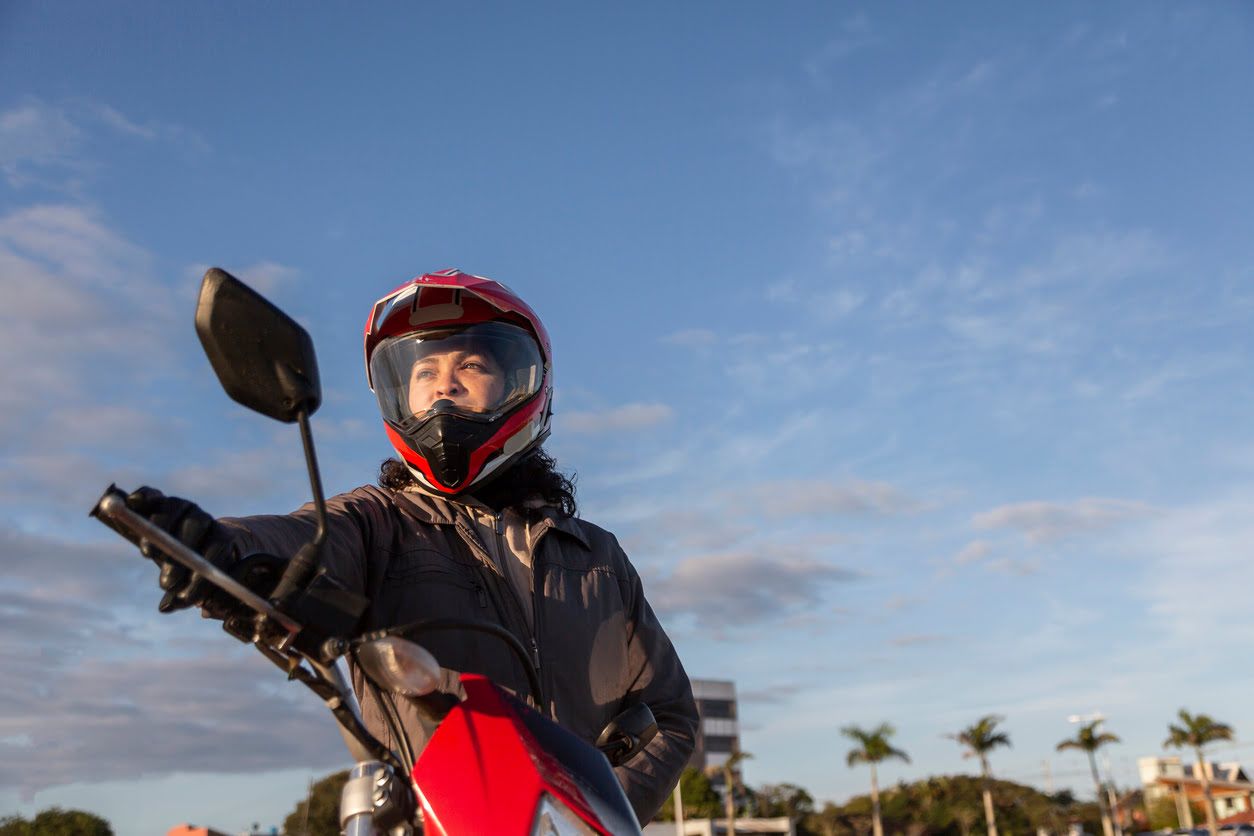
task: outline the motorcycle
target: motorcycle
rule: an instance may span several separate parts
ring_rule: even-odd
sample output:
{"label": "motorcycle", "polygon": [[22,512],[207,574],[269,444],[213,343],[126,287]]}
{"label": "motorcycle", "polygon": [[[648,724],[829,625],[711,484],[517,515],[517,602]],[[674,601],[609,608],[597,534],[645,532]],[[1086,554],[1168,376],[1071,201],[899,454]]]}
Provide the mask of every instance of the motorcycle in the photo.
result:
{"label": "motorcycle", "polygon": [[[125,505],[127,494],[111,484],[90,513],[137,545],[144,538],[172,559],[212,584],[235,605],[224,621],[225,631],[256,648],[291,679],[306,686],[327,705],[355,762],[341,796],[340,821],[344,836],[498,834],[544,836],[641,834],[640,826],[612,768],[639,753],[658,730],[649,707],[639,704],[613,719],[593,747],[481,675],[462,674],[458,694],[439,691],[440,663],[414,639],[427,631],[471,630],[489,633],[507,644],[522,663],[535,704],[540,705],[539,676],[523,643],[499,625],[467,619],[430,620],[359,635],[352,632],[369,601],[342,587],[319,569],[319,553],[327,532],[325,505],[309,420],[321,401],[320,379],[309,333],[272,303],[221,269],[206,272],[197,302],[196,331],[222,387],[235,401],[271,418],[299,426],[317,517],[314,537],[286,560],[246,558],[225,572]],[[366,728],[349,676],[350,664],[361,670],[366,687],[381,705],[395,748],[388,748]],[[411,700],[433,732],[417,758],[402,732],[397,700]],[[270,587],[267,598],[255,591]]]}

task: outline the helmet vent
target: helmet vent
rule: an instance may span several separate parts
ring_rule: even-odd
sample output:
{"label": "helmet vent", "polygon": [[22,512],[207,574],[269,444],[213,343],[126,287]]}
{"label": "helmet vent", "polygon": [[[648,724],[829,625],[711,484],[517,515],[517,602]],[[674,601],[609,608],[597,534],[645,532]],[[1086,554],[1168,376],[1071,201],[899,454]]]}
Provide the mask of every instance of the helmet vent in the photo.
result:
{"label": "helmet vent", "polygon": [[464,311],[461,298],[462,294],[460,289],[437,287],[422,287],[417,292],[409,319],[410,326],[420,326],[435,322],[458,321],[463,315]]}

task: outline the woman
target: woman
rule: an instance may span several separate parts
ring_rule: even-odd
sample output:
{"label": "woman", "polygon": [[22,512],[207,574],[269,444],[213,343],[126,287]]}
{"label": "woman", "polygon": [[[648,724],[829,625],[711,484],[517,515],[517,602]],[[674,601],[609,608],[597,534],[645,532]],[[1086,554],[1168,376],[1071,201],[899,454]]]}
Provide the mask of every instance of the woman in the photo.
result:
{"label": "woman", "polygon": [[[689,682],[676,653],[643,594],[640,578],[612,534],[577,517],[573,486],[540,446],[549,433],[552,411],[551,346],[542,323],[525,302],[496,281],[449,270],[412,279],[375,303],[364,332],[367,381],[376,395],[387,435],[399,457],[382,463],[378,486],[364,486],[327,500],[328,530],[322,564],[340,583],[371,601],[358,628],[363,632],[430,618],[469,617],[499,622],[530,648],[541,677],[542,710],[591,744],[613,716],[642,701],[654,712],[660,731],[645,750],[615,770],[642,824],[650,821],[674,786],[693,748],[697,716]],[[191,503],[142,487],[127,502],[223,567],[254,551],[289,556],[312,536],[315,515],[311,504],[289,515],[214,519]],[[477,633],[433,634],[422,640],[445,668],[445,684],[454,688],[459,672],[481,673],[517,693],[528,693],[523,667],[500,641]],[[161,561],[162,611],[195,605],[212,606],[211,589],[176,564]],[[388,733],[380,709],[356,681],[367,727],[387,743]],[[401,721],[416,752],[426,741],[419,712],[405,704]]]}

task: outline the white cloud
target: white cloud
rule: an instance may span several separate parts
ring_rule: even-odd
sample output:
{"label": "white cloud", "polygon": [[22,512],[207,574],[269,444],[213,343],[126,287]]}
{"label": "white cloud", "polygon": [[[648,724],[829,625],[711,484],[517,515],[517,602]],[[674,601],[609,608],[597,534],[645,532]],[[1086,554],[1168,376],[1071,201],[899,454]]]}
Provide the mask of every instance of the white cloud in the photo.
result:
{"label": "white cloud", "polygon": [[674,414],[673,408],[666,404],[656,403],[630,403],[615,408],[592,411],[575,411],[558,414],[557,418],[561,423],[563,431],[576,433],[593,434],[623,431],[636,431],[645,429],[670,421]]}
{"label": "white cloud", "polygon": [[[257,657],[200,654],[190,659],[139,658],[126,660],[85,658],[39,681],[26,681],[5,677],[0,686],[0,785],[19,787],[26,795],[50,786],[108,778],[113,780],[176,772],[259,772],[288,767],[328,767],[344,761],[343,746],[327,711],[316,698],[295,683],[278,692],[283,676]],[[109,763],[107,772],[99,770],[100,763]]]}
{"label": "white cloud", "polygon": [[1254,563],[1249,556],[1254,539],[1254,496],[1237,494],[1172,509],[1147,522],[1147,526],[1128,533],[1120,544],[1127,559],[1146,566],[1135,583],[1135,592],[1146,601],[1158,628],[1193,655],[1210,641],[1210,637],[1221,633],[1225,643],[1247,644],[1254,639],[1252,623],[1245,615],[1249,609],[1248,591],[1254,584]]}
{"label": "white cloud", "polygon": [[4,408],[0,426],[13,449],[48,425],[81,423],[99,403],[100,394],[89,391],[107,380],[121,389],[122,381],[135,375],[137,358],[143,358],[144,373],[159,369],[168,361],[167,342],[174,319],[165,293],[150,278],[150,257],[146,252],[110,230],[93,211],[70,205],[42,205],[14,211],[0,218],[0,295],[7,301],[0,314],[0,377],[6,381],[0,400]]}
{"label": "white cloud", "polygon": [[958,565],[965,565],[978,562],[988,556],[991,552],[992,546],[988,541],[982,540],[975,540],[965,545],[954,558],[954,562]]}
{"label": "white cloud", "polygon": [[765,483],[752,492],[753,505],[767,516],[776,518],[802,516],[857,515],[871,514],[886,515],[911,513],[920,510],[924,505],[889,483],[857,480],[838,482],[823,480],[793,480]]}
{"label": "white cloud", "polygon": [[893,647],[913,647],[927,645],[933,645],[947,641],[947,637],[935,634],[907,634],[892,638],[889,642]]}
{"label": "white cloud", "polygon": [[855,55],[877,45],[879,41],[873,30],[869,20],[864,13],[859,13],[842,22],[840,33],[805,61],[804,68],[811,81],[821,86],[826,86],[835,67]]}
{"label": "white cloud", "polygon": [[707,329],[694,328],[681,330],[662,337],[660,341],[664,343],[689,347],[708,347],[718,342],[718,336],[714,331]]}
{"label": "white cloud", "polygon": [[1068,502],[1031,501],[1004,505],[973,515],[972,523],[975,528],[985,530],[1006,528],[1018,531],[1028,540],[1035,543],[1048,543],[1075,535],[1100,531],[1129,520],[1151,516],[1158,512],[1152,507],[1141,502],[1103,498],[1084,498]]}
{"label": "white cloud", "polygon": [[20,185],[26,181],[31,166],[64,165],[70,162],[72,154],[79,145],[83,133],[70,120],[62,110],[48,106],[37,100],[31,100],[13,109],[0,113],[0,168],[11,185]]}
{"label": "white cloud", "polygon": [[1049,254],[1041,263],[1023,267],[1008,286],[1017,291],[1070,281],[1089,288],[1095,283],[1111,282],[1162,271],[1170,265],[1170,255],[1161,241],[1149,231],[1133,229],[1098,233],[1071,233],[1060,237]]}
{"label": "white cloud", "polygon": [[699,626],[723,637],[728,630],[774,620],[818,605],[830,585],[853,580],[858,576],[852,571],[805,556],[768,548],[754,551],[709,554],[680,561],[666,577],[651,579],[647,585],[650,602],[660,613],[693,616]]}
{"label": "white cloud", "polygon": [[838,319],[846,317],[862,306],[867,294],[846,288],[842,288],[833,291],[823,292],[816,295],[813,300],[814,310],[826,319]]}
{"label": "white cloud", "polygon": [[155,121],[139,123],[108,104],[76,100],[53,105],[36,98],[29,98],[21,104],[0,114],[0,169],[11,186],[20,187],[33,182],[40,182],[58,188],[72,187],[81,175],[92,168],[89,142],[103,134],[114,134],[148,143],[165,142],[181,150],[208,151],[208,144],[198,134],[181,126]]}
{"label": "white cloud", "polygon": [[159,131],[157,127],[150,125],[139,125],[111,106],[105,105],[98,105],[95,109],[97,115],[104,124],[117,132],[146,140],[152,140],[157,138]]}
{"label": "white cloud", "polygon": [[270,510],[288,511],[309,500],[308,480],[303,462],[299,436],[293,428],[285,426],[273,434],[273,441],[265,446],[251,449],[218,451],[215,455],[170,470],[161,488],[168,493],[192,499],[216,516],[256,513],[256,508],[263,503],[269,504]]}

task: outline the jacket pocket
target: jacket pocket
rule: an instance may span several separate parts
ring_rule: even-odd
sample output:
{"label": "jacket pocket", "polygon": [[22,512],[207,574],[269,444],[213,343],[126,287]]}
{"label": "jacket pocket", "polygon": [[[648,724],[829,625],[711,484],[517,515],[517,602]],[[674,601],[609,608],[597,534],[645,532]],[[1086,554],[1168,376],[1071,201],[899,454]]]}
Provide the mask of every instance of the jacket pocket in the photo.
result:
{"label": "jacket pocket", "polygon": [[475,568],[463,564],[435,550],[423,549],[391,554],[375,604],[379,617],[392,625],[436,618],[484,618],[490,600]]}

